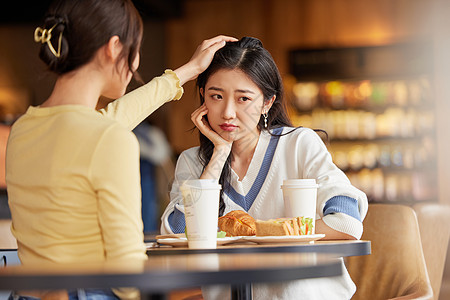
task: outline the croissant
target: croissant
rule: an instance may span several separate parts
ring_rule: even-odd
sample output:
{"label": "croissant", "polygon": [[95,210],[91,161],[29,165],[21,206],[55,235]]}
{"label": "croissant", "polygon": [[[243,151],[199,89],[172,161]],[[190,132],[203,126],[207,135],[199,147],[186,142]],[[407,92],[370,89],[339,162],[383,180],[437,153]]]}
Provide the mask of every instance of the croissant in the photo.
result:
{"label": "croissant", "polygon": [[226,236],[251,236],[256,234],[256,230],[255,219],[245,212],[241,210],[232,211],[218,219],[218,224],[219,230],[226,232]]}

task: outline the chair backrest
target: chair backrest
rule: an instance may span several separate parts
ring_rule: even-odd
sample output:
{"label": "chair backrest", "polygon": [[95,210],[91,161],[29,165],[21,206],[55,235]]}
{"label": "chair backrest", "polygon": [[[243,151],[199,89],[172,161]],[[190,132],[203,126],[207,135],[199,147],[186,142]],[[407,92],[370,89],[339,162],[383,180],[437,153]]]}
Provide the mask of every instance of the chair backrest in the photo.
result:
{"label": "chair backrest", "polygon": [[450,206],[446,206],[438,203],[419,203],[412,206],[417,215],[423,250],[429,277],[433,289],[434,299],[438,300],[442,281],[444,269],[450,234]]}
{"label": "chair backrest", "polygon": [[11,230],[11,220],[9,219],[0,219],[0,249],[17,249],[17,242],[14,236],[12,235]]}
{"label": "chair backrest", "polygon": [[416,214],[412,208],[408,206],[393,204],[370,204],[367,215],[364,221],[364,231],[362,239],[371,241],[372,255],[350,257],[346,258],[346,265],[351,277],[357,286],[357,291],[352,299],[370,299],[374,300],[401,297],[401,299],[433,299],[432,290],[425,264]]}

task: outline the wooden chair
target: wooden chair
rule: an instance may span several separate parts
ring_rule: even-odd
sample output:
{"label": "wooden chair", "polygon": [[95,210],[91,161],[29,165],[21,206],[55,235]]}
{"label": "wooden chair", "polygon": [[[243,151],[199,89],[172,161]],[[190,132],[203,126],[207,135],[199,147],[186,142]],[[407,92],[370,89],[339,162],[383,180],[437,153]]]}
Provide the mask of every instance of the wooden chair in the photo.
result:
{"label": "wooden chair", "polygon": [[364,231],[362,239],[371,241],[372,255],[346,258],[347,268],[357,287],[357,291],[352,299],[369,299],[373,300],[382,299],[433,299],[433,291],[428,276],[422,247],[416,214],[412,208],[408,206],[392,204],[370,204],[367,216],[364,221]]}
{"label": "wooden chair", "polygon": [[420,232],[421,240],[429,278],[433,289],[434,299],[437,300],[439,297],[448,246],[450,234],[450,206],[446,206],[438,203],[419,203],[412,206],[417,215]]}

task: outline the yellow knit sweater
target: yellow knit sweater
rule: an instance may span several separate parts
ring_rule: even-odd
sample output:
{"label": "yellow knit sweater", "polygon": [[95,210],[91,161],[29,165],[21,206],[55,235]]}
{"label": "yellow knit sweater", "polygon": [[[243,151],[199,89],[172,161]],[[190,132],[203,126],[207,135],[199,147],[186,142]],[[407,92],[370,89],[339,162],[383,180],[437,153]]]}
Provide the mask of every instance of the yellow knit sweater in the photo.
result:
{"label": "yellow knit sweater", "polygon": [[80,105],[64,105],[45,108],[31,107],[13,124],[7,147],[6,162],[6,176],[8,196],[12,217],[12,231],[18,242],[18,253],[22,264],[38,263],[42,261],[65,263],[99,261],[118,259],[146,259],[141,212],[141,199],[139,165],[139,144],[131,130],[157,108],[169,100],[181,98],[183,91],[174,72],[167,70],[165,74],[108,105],[105,109],[99,111]]}

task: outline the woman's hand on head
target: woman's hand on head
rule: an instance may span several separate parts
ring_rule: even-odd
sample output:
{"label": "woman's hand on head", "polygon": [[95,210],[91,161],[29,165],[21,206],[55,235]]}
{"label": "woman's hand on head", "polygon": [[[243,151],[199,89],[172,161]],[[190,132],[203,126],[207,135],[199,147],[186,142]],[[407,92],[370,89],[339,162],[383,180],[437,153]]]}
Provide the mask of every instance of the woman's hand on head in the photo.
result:
{"label": "woman's hand on head", "polygon": [[220,35],[213,38],[203,41],[197,48],[195,52],[189,61],[184,65],[180,67],[174,71],[177,75],[180,80],[180,84],[182,85],[187,82],[194,79],[208,67],[212,60],[214,56],[215,52],[221,48],[228,42],[238,41],[236,38],[222,35]]}
{"label": "woman's hand on head", "polygon": [[205,117],[209,111],[204,103],[203,105],[196,109],[191,115],[191,120],[200,131],[204,135],[215,145],[215,149],[219,149],[224,150],[228,152],[231,151],[232,142],[230,142],[221,137],[217,132],[212,129],[208,121]]}

